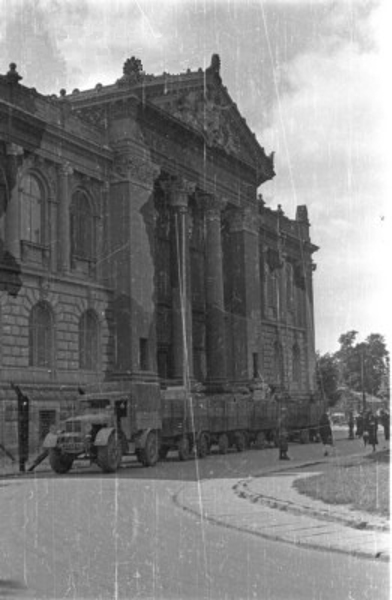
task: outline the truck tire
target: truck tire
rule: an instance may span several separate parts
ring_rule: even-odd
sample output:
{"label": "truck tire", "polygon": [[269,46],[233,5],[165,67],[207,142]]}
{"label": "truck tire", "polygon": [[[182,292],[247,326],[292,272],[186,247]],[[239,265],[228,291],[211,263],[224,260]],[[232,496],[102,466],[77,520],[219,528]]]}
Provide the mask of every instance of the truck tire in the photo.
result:
{"label": "truck tire", "polygon": [[58,474],[64,474],[68,472],[71,468],[73,463],[74,458],[71,455],[62,453],[59,449],[55,448],[50,448],[49,453],[49,459],[50,465],[53,471]]}
{"label": "truck tire", "polygon": [[157,462],[159,458],[159,451],[158,438],[156,432],[150,432],[147,437],[145,445],[143,449],[141,449],[141,456],[142,464],[147,467],[154,466]]}
{"label": "truck tire", "polygon": [[218,443],[219,451],[220,454],[226,454],[228,450],[229,446],[229,442],[228,437],[226,434],[221,434],[218,439]]}
{"label": "truck tire", "polygon": [[189,460],[190,456],[190,446],[189,439],[186,437],[182,437],[178,443],[178,452],[179,458],[182,462],[183,461]]}
{"label": "truck tire", "polygon": [[111,473],[116,472],[121,462],[122,454],[122,450],[121,441],[113,432],[109,438],[106,446],[98,446],[97,451],[97,463],[103,472],[107,473]]}

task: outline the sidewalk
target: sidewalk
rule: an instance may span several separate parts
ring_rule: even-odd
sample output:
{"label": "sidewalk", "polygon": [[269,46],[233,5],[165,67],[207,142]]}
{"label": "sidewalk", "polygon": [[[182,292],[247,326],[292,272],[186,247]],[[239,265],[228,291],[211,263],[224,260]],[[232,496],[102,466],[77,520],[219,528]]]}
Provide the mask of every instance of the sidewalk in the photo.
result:
{"label": "sidewalk", "polygon": [[199,483],[188,482],[175,497],[175,502],[182,508],[208,520],[224,526],[251,533],[268,539],[277,540],[313,549],[340,552],[370,559],[389,561],[391,543],[388,519],[352,510],[344,506],[331,506],[298,493],[292,486],[294,479],[317,474],[303,472],[295,473],[290,469],[240,481],[233,479],[203,480]]}

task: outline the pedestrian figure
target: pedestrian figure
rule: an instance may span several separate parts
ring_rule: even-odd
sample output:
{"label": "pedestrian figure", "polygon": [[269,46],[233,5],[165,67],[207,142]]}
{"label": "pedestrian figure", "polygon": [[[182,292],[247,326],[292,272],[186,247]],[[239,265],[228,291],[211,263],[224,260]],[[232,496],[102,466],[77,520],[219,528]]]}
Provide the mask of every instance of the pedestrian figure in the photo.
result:
{"label": "pedestrian figure", "polygon": [[384,429],[384,435],[385,441],[389,441],[390,439],[390,415],[388,411],[387,410],[383,410],[381,414],[381,423]]}
{"label": "pedestrian figure", "polygon": [[359,413],[356,418],[356,435],[359,439],[360,438],[363,436],[363,417],[362,413]]}
{"label": "pedestrian figure", "polygon": [[331,424],[328,413],[324,412],[320,420],[319,425],[319,429],[320,437],[324,447],[324,456],[327,456],[329,452],[327,446],[333,446],[333,441]]}
{"label": "pedestrian figure", "polygon": [[286,410],[282,409],[281,415],[279,421],[278,435],[279,455],[279,460],[291,460],[287,453],[288,451],[288,432],[286,426],[286,421],[287,417]]}
{"label": "pedestrian figure", "polygon": [[369,411],[369,414],[367,420],[367,425],[366,429],[368,433],[368,441],[369,445],[371,445],[373,449],[373,453],[376,449],[376,445],[378,445],[377,430],[378,426],[378,422],[376,416],[374,415]]}
{"label": "pedestrian figure", "polygon": [[349,429],[349,438],[347,438],[351,440],[354,439],[354,418],[353,413],[351,410],[349,413],[348,423]]}

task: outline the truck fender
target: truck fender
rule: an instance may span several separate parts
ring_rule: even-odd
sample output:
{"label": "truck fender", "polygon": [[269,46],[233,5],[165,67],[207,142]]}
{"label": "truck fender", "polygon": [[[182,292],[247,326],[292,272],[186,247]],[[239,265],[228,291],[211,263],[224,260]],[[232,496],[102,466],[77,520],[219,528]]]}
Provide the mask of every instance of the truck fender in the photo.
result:
{"label": "truck fender", "polygon": [[147,438],[150,432],[155,430],[151,428],[147,428],[149,429],[143,430],[143,432],[139,435],[138,435],[135,441],[135,449],[143,449],[145,446]]}
{"label": "truck fender", "polygon": [[55,448],[57,445],[58,439],[58,435],[50,432],[51,433],[48,433],[44,439],[43,444],[42,443],[43,448]]}
{"label": "truck fender", "polygon": [[112,428],[104,427],[99,430],[93,443],[96,446],[106,446],[108,442],[110,436],[113,432],[117,432],[115,428]]}

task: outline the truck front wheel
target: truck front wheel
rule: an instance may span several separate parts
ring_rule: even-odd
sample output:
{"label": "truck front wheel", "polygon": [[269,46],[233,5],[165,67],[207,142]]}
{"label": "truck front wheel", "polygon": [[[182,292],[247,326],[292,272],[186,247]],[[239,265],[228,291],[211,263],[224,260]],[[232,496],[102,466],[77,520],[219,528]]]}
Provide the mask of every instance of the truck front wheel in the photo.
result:
{"label": "truck front wheel", "polygon": [[109,438],[106,446],[98,446],[97,451],[97,463],[104,473],[111,473],[115,472],[118,468],[121,462],[122,452],[121,440],[113,433],[112,433]]}
{"label": "truck front wheel", "polygon": [[74,460],[71,455],[62,453],[58,448],[51,448],[49,452],[49,459],[50,465],[53,471],[58,474],[64,474],[68,472],[71,468]]}

